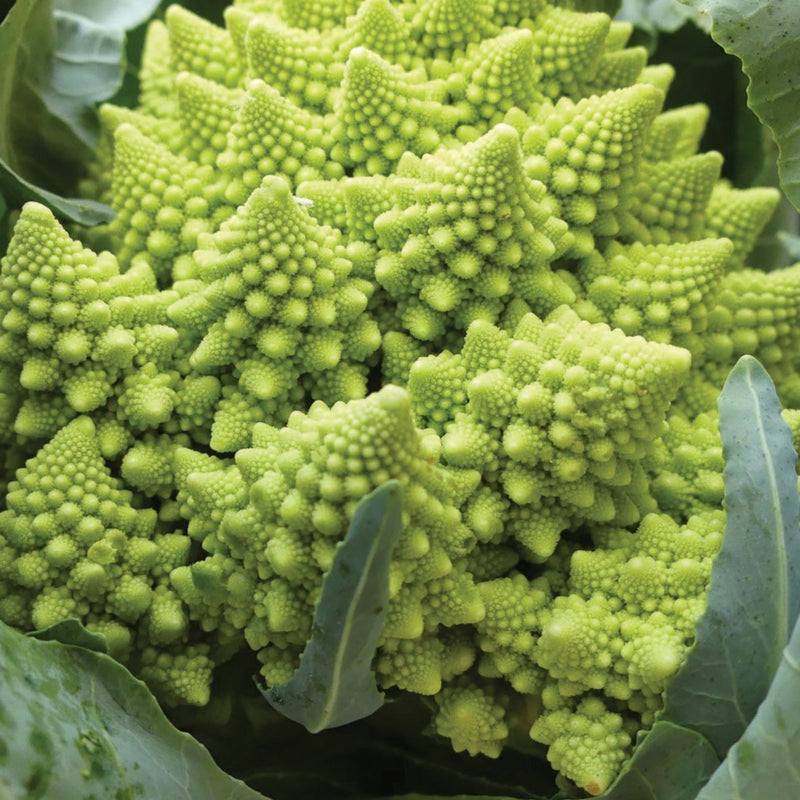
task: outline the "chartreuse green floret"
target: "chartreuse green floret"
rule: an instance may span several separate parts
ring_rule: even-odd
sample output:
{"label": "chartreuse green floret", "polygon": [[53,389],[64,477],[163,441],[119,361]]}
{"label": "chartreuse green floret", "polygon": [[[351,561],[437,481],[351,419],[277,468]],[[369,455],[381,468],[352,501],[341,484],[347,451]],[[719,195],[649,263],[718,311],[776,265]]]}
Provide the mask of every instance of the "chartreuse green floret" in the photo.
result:
{"label": "chartreuse green floret", "polygon": [[169,497],[173,492],[175,483],[174,472],[175,451],[177,447],[192,444],[188,436],[146,433],[126,452],[121,462],[120,471],[123,479],[132,487],[147,496]]}
{"label": "chartreuse green floret", "polygon": [[633,31],[633,25],[625,22],[612,21],[603,51],[596,65],[596,72],[584,85],[584,94],[601,94],[606,91],[631,85],[637,81],[657,85],[655,81],[649,79],[644,73],[648,54],[644,47],[628,47],[627,45]]}
{"label": "chartreuse green floret", "polygon": [[544,685],[545,674],[535,661],[538,633],[541,626],[542,615],[552,602],[552,592],[548,581],[541,577],[531,581],[519,573],[511,573],[502,577],[482,581],[477,586],[486,610],[485,617],[476,624],[477,641],[480,651],[478,670],[481,675],[494,678],[504,678],[518,694],[536,695]]}
{"label": "chartreuse green floret", "polygon": [[13,422],[15,434],[27,440],[46,440],[75,415],[87,413],[110,419],[133,433],[176,421],[172,416],[181,401],[191,403],[194,387],[183,383],[174,363],[181,335],[168,323],[166,308],[179,297],[174,291],[157,292],[153,271],[142,261],[121,275],[116,259],[108,251],[96,254],[69,236],[46,207],[31,202],[24,206],[5,257],[0,261],[0,308],[3,314],[0,359],[18,377],[22,400]]}
{"label": "chartreuse green floret", "polygon": [[143,132],[129,122],[115,128],[111,200],[116,216],[111,222],[92,231],[92,244],[113,247],[122,268],[128,268],[138,258],[149,263],[162,286],[170,285],[172,279],[181,277],[188,268],[184,263],[197,245],[197,235],[215,230],[218,224],[232,213],[233,208],[212,181],[213,171],[209,165],[201,165],[171,151],[166,144],[151,138],[153,131]]}
{"label": "chartreuse green floret", "polygon": [[542,74],[539,83],[543,95],[554,100],[563,96],[578,99],[593,93],[587,90],[587,86],[597,74],[597,69],[610,29],[610,21],[607,15],[597,13],[591,14],[577,13],[546,2],[538,2],[533,4],[529,18],[508,23],[530,29],[534,32],[535,58]]}
{"label": "chartreuse green floret", "polygon": [[141,58],[141,67],[139,73],[139,109],[144,113],[162,117],[170,117],[176,114],[178,106],[174,91],[175,72],[172,64],[170,40],[171,33],[161,19],[153,19],[147,26]]}
{"label": "chartreuse green floret", "polygon": [[18,382],[18,371],[12,365],[0,362],[0,447],[2,447],[2,468],[0,468],[0,491],[5,495],[7,481],[17,467],[23,463],[26,455],[24,448],[20,446],[14,431],[14,421],[18,413],[22,397],[22,392]]}
{"label": "chartreuse green floret", "polygon": [[692,517],[682,529],[667,515],[648,515],[639,526],[638,536],[625,531],[598,532],[595,541],[603,547],[592,551],[577,550],[571,557],[569,594],[557,597],[545,615],[535,657],[566,698],[601,689],[611,698],[629,702],[637,692],[647,695],[659,695],[682,662],[687,643],[691,641],[694,623],[704,606],[712,559],[719,547],[725,522],[721,512],[707,512]]}
{"label": "chartreuse green floret", "polygon": [[[535,561],[545,561],[553,552],[562,531],[578,520],[631,524],[653,508],[641,462],[663,430],[666,410],[688,373],[690,359],[687,350],[623,334],[603,324],[582,321],[564,305],[543,321],[531,313],[522,318],[512,336],[487,323],[472,323],[460,355],[445,354],[418,360],[411,368],[409,388],[420,424],[443,427],[442,451],[445,461],[454,466],[481,470],[488,485],[508,497],[510,507],[500,527]],[[469,401],[462,411],[463,393]]]}
{"label": "chartreuse green floret", "polygon": [[176,72],[187,71],[234,89],[242,82],[243,66],[233,45],[233,41],[229,32],[177,5],[170,5],[165,16],[165,21],[169,35],[169,50],[171,67]]}
{"label": "chartreuse green floret", "polygon": [[337,61],[344,61],[348,53],[356,47],[364,47],[406,70],[421,66],[422,59],[416,56],[413,51],[417,42],[413,35],[410,24],[403,12],[403,7],[386,0],[366,0],[358,5],[354,15],[348,19],[347,24],[330,37],[335,43]]}
{"label": "chartreuse green floret", "polygon": [[[238,109],[245,95],[242,88],[231,89],[194,73],[184,71],[169,75],[170,93],[174,92],[175,112],[165,116],[163,111],[152,114],[144,101],[138,110],[106,103],[100,109],[101,137],[96,149],[94,161],[89,165],[88,176],[81,183],[81,190],[89,196],[96,196],[109,203],[115,203],[121,211],[126,199],[124,174],[128,148],[136,143],[115,143],[115,132],[121,125],[130,124],[146,138],[144,145],[148,143],[163,146],[173,155],[199,165],[214,165],[226,147],[229,131],[236,120]],[[174,162],[156,149],[151,155],[160,171],[157,179],[164,180],[164,169],[171,170],[172,197],[176,186],[181,185],[180,174],[186,179],[192,176],[183,161]],[[116,195],[113,190],[113,173],[119,147],[119,166],[117,170]],[[199,215],[198,201],[194,201],[194,217]],[[142,190],[133,190],[134,197],[139,199]],[[187,180],[186,188],[196,190]],[[159,23],[153,22],[153,30],[158,29]],[[205,179],[209,173],[201,172]],[[112,233],[120,229],[112,227]],[[165,98],[159,98],[163,105]]]}
{"label": "chartreuse green floret", "polygon": [[687,106],[666,110],[655,119],[649,129],[645,142],[643,157],[651,162],[662,162],[689,157],[696,154],[709,117],[709,108],[704,104],[699,103]]}
{"label": "chartreuse green floret", "polygon": [[726,237],[734,243],[734,252],[727,265],[727,271],[733,271],[745,267],[745,260],[755,245],[758,237],[777,207],[780,196],[778,189],[770,187],[756,187],[745,189],[736,189],[722,181],[714,186],[707,206],[705,219],[706,235]]}
{"label": "chartreuse green floret", "polygon": [[354,14],[359,5],[358,0],[321,0],[321,2],[309,2],[309,0],[281,0],[280,5],[276,8],[274,2],[272,10],[278,11],[287,23],[294,27],[328,31],[337,26],[343,24],[347,16]]}
{"label": "chartreuse green floret", "polygon": [[435,721],[436,732],[450,739],[455,752],[467,751],[471,756],[482,754],[491,757],[498,757],[509,734],[509,729],[505,719],[509,699],[507,695],[494,691],[491,683],[468,679],[447,687],[436,698],[438,711]]}
{"label": "chartreuse green floret", "polygon": [[446,60],[459,51],[465,49],[469,43],[496,36],[501,30],[492,19],[492,3],[487,1],[477,3],[466,0],[435,0],[432,2],[418,5],[411,18],[411,27],[412,39],[417,45],[419,51],[429,57]]}
{"label": "chartreuse green floret", "polygon": [[734,247],[728,239],[700,239],[685,243],[647,245],[639,243],[627,246],[612,242],[603,253],[595,251],[580,262],[577,273],[581,288],[581,297],[576,307],[581,316],[593,322],[604,322],[632,336],[640,335],[649,340],[675,344],[700,355],[710,313],[715,304],[716,293]]}
{"label": "chartreuse green floret", "polygon": [[433,726],[459,750],[495,756],[530,732],[563,776],[595,794],[609,786],[639,731],[651,725],[663,691],[689,647],[720,536],[721,454],[711,412],[725,375],[739,354],[752,352],[768,365],[787,404],[799,406],[797,266],[769,273],[743,268],[776,200],[771,190],[734,190],[718,180],[720,157],[697,153],[708,111],[699,104],[660,113],[674,70],[667,65],[645,66],[645,51],[627,46],[632,26],[542,0],[237,0],[220,28],[175,5],[147,30],[138,108],[103,107],[101,143],[81,191],[114,207],[115,220],[79,234],[99,255],[69,238],[42,206],[26,205],[0,273],[0,440],[11,461],[41,452],[17,474],[0,521],[0,616],[23,629],[75,615],[106,636],[110,646],[168,702],[206,702],[212,667],[243,647],[258,653],[268,683],[288,682],[307,643],[320,586],[361,497],[391,477],[403,483],[405,527],[390,570],[391,603],[373,666],[380,688],[432,697]]}
{"label": "chartreuse green floret", "polygon": [[462,119],[457,107],[444,103],[445,87],[442,83],[423,83],[409,78],[403,70],[362,46],[350,51],[344,71],[340,97],[332,117],[334,143],[330,156],[353,174],[385,174],[396,166],[403,153],[407,151],[420,155],[434,151]]}
{"label": "chartreuse green floret", "polygon": [[[380,254],[375,221],[380,215],[398,205],[404,207],[414,204],[415,179],[398,175],[375,175],[369,176],[347,177],[337,181],[307,181],[300,184],[296,190],[310,213],[318,222],[341,230],[345,237],[348,258],[353,262],[353,275],[368,280],[374,285],[376,263]],[[369,310],[384,330],[399,328],[401,324],[395,301],[386,292],[376,292],[371,296]],[[415,171],[417,166],[406,159],[406,165]]]}
{"label": "chartreuse green floret", "polygon": [[769,370],[784,405],[791,408],[800,406],[800,382],[797,371],[800,340],[800,263],[766,273],[755,269],[741,269],[730,272],[721,279],[716,295],[716,302],[709,312],[707,330],[702,339],[703,349],[696,359],[697,366],[678,398],[679,407],[690,417],[702,412],[713,410],[717,396],[728,372],[742,354],[753,354]]}
{"label": "chartreuse green floret", "polygon": [[344,174],[343,165],[327,157],[335,139],[324,119],[312,114],[283,97],[275,88],[261,80],[252,80],[247,86],[242,99],[235,104],[235,117],[227,132],[226,145],[220,150],[215,162],[219,172],[219,189],[229,204],[236,205],[243,204],[265,175],[283,175],[295,185],[303,181],[321,178],[337,178]]}
{"label": "chartreuse green floret", "polygon": [[[297,106],[322,113],[332,110],[330,103],[331,93],[340,85],[344,69],[343,59],[339,60],[330,45],[328,36],[314,31],[299,30],[277,21],[272,17],[265,18],[254,16],[247,26],[246,43],[247,73],[251,78],[260,78]],[[371,46],[372,50],[382,55],[389,55]]]}
{"label": "chartreuse green floret", "polygon": [[[5,510],[0,516],[0,617],[7,623],[27,630],[43,628],[71,616],[104,635],[111,654],[150,678],[154,690],[167,702],[203,705],[208,701],[212,667],[208,645],[192,640],[187,609],[170,585],[170,572],[189,561],[190,539],[181,532],[162,530],[154,508],[138,508],[134,496],[113,477],[101,453],[96,429],[90,418],[81,415],[64,427],[16,473],[16,479],[9,484]],[[161,672],[151,671],[150,662],[160,664]],[[172,665],[186,665],[172,672]]]}
{"label": "chartreuse green floret", "polygon": [[668,430],[657,445],[652,456],[648,459],[647,468],[651,475],[651,488],[661,510],[669,514],[676,520],[684,520],[697,513],[721,507],[724,493],[724,461],[719,430],[719,416],[716,410],[700,413],[691,420],[675,408],[668,416]]}
{"label": "chartreuse green floret", "polygon": [[175,117],[156,116],[141,109],[134,109],[105,103],[99,110],[100,133],[92,161],[87,168],[87,173],[79,184],[80,191],[84,196],[96,198],[109,205],[115,200],[112,189],[115,154],[115,130],[125,124],[129,124],[155,141],[169,147],[177,144],[182,139],[183,131],[181,121]]}
{"label": "chartreuse green floret", "polygon": [[[480,478],[475,471],[449,471],[435,464],[439,437],[414,428],[408,396],[400,387],[388,386],[367,398],[328,406],[317,401],[306,414],[295,412],[284,429],[256,425],[252,448],[237,451],[236,466],[188,471],[182,467],[177,476],[181,493],[187,497],[191,527],[201,524],[210,558],[191,567],[196,585],[213,584],[223,616],[233,609],[226,622],[242,629],[250,647],[257,652],[268,682],[280,681],[297,661],[308,636],[323,573],[328,570],[360,497],[392,477],[404,486],[404,516],[406,524],[393,560],[390,578],[390,606],[375,666],[380,684],[435,695],[448,671],[445,648],[436,631],[475,622],[484,617],[484,606],[472,576],[460,560],[473,546],[475,535],[462,521],[459,509]],[[249,614],[244,612],[241,595],[232,604],[227,597],[241,586],[248,587]],[[203,464],[203,457],[185,453],[180,460]],[[202,600],[208,604],[213,592],[204,590]],[[184,598],[191,604],[191,585]]]}
{"label": "chartreuse green floret", "polygon": [[[23,208],[6,256],[0,264],[4,311],[2,345],[5,368],[18,384],[13,428],[18,441],[32,443],[46,439],[77,414],[90,413],[97,424],[101,450],[105,458],[118,458],[145,430],[184,435],[199,443],[207,443],[211,417],[221,391],[218,378],[193,374],[186,353],[189,341],[186,331],[177,331],[169,322],[166,309],[180,297],[174,290],[157,291],[155,276],[142,259],[121,275],[115,258],[106,251],[98,255],[70,237],[46,208],[31,202]],[[36,241],[36,255],[32,259],[26,254]]]}
{"label": "chartreuse green floret", "polygon": [[600,697],[588,696],[576,704],[565,705],[559,696],[555,695],[552,707],[547,703],[553,692],[546,690],[543,694],[545,710],[534,725],[533,732],[536,739],[549,746],[548,758],[555,769],[566,775],[592,795],[601,794],[613,780],[630,749],[632,737],[625,728],[622,716],[609,711]]}
{"label": "chartreuse green floret", "polygon": [[477,134],[482,134],[503,120],[505,113],[512,108],[529,109],[543,99],[538,90],[540,74],[538,63],[534,56],[535,43],[533,32],[525,29],[516,29],[468,47],[464,55],[455,62],[446,80],[450,100],[459,109],[460,120],[456,135],[462,138],[473,138]]}
{"label": "chartreuse green floret", "polygon": [[[200,340],[189,360],[193,369],[206,374],[222,373],[238,377],[238,388],[232,388],[224,402],[230,406],[240,402],[257,410],[262,421],[283,422],[303,397],[296,394],[298,387],[305,387],[312,397],[332,401],[363,396],[366,392],[366,360],[380,345],[380,333],[375,322],[364,313],[373,285],[351,276],[352,263],[348,260],[338,231],[318,225],[291,193],[285,180],[272,176],[248,198],[247,203],[214,234],[201,237],[193,257],[198,278],[191,290],[168,310],[174,324],[197,332]],[[211,446],[218,451],[234,451],[249,444],[249,431],[218,418],[212,427]]]}
{"label": "chartreuse green floret", "polygon": [[626,233],[639,242],[657,244],[661,243],[690,242],[703,237],[706,224],[706,211],[713,188],[718,180],[722,164],[722,155],[713,151],[680,159],[651,163],[645,161],[641,165],[631,215],[632,222]]}
{"label": "chartreuse green floret", "polygon": [[208,80],[192,72],[180,72],[175,76],[174,87],[178,103],[178,116],[176,121],[180,138],[171,144],[174,151],[194,162],[204,165],[214,165],[220,153],[226,149],[228,134],[236,119],[236,112],[244,97],[242,89],[229,89],[212,80]]}
{"label": "chartreuse green floret", "polygon": [[545,103],[529,118],[509,115],[508,121],[521,130],[524,168],[529,177],[543,182],[559,202],[555,212],[567,222],[575,239],[569,254],[580,257],[591,252],[595,237],[613,237],[635,228],[632,212],[635,205],[635,191],[646,135],[663,102],[663,92],[648,84],[637,84],[598,96],[592,96],[575,102],[563,97],[555,104]]}
{"label": "chartreuse green floret", "polygon": [[496,322],[514,295],[524,298],[542,314],[575,298],[570,288],[550,270],[550,264],[565,252],[571,241],[565,223],[553,216],[542,184],[527,179],[522,168],[518,133],[510,126],[500,124],[478,140],[459,149],[443,150],[418,162],[418,179],[413,204],[386,212],[375,220],[380,256],[375,267],[375,278],[397,305],[402,327],[416,338],[440,346],[448,332],[465,330],[474,319]]}
{"label": "chartreuse green floret", "polygon": [[[531,737],[549,746],[548,757],[555,768],[566,773],[589,792],[597,795],[609,785],[629,751],[633,732],[652,723],[668,680],[678,671],[694,633],[695,622],[703,612],[712,561],[721,544],[725,521],[724,512],[717,510],[693,516],[681,527],[666,514],[649,514],[635,531],[596,528],[593,550],[577,550],[572,554],[566,593],[558,597],[541,617],[541,631],[535,652],[536,663],[548,674],[542,696],[544,711],[533,724]],[[630,728],[631,714],[641,718],[641,723]]]}

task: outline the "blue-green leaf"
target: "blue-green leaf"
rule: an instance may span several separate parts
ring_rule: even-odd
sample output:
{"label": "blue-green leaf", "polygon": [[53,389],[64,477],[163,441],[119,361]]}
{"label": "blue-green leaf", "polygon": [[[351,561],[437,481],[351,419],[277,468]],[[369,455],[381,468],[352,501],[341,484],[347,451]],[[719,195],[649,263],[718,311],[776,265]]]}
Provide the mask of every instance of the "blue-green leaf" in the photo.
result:
{"label": "blue-green leaf", "polygon": [[342,725],[370,715],[382,705],[383,697],[376,687],[371,664],[385,618],[388,601],[388,574],[392,551],[401,531],[401,484],[393,480],[382,485],[359,503],[347,533],[324,580],[314,619],[312,636],[302,656],[298,670],[288,683],[263,689],[266,699],[282,714],[303,724],[311,733]]}
{"label": "blue-green leaf", "polygon": [[688,22],[692,22],[707,31],[711,20],[683,4],[680,0],[622,0],[622,6],[617,16],[617,20],[630,22],[637,27],[650,31],[674,32]]}
{"label": "blue-green leaf", "polygon": [[146,22],[153,14],[159,6],[159,0],[115,0],[112,4],[105,0],[55,0],[56,9],[63,13],[82,17],[93,22],[100,27],[109,30],[128,31]]}
{"label": "blue-green leaf", "polygon": [[55,36],[48,78],[36,82],[35,91],[40,94],[49,111],[65,122],[81,142],[91,147],[97,139],[98,125],[93,109],[96,104],[112,96],[120,86],[123,77],[125,56],[124,51],[126,31],[144,22],[157,8],[159,0],[124,0],[111,3],[94,0],[54,0],[53,20],[55,25]]}
{"label": "blue-green leaf", "polygon": [[743,71],[749,77],[748,98],[749,106],[772,131],[780,149],[778,165],[783,189],[796,208],[800,210],[800,100],[800,82],[797,77],[800,60],[800,4],[795,0],[681,0],[695,9],[710,16],[712,21],[711,36],[727,51],[741,59]]}
{"label": "blue-green leaf", "polygon": [[727,757],[698,796],[696,800],[762,800],[766,798],[800,798],[800,667],[800,621],[798,621],[766,698],[742,737],[730,750]]}
{"label": "blue-green leaf", "polygon": [[657,721],[653,727],[643,738],[630,761],[626,763],[619,777],[608,791],[602,796],[603,800],[693,800],[719,764],[719,759],[710,743],[699,733],[665,721]]}
{"label": "blue-green leaf", "polygon": [[263,800],[263,796],[221,771],[201,744],[171,725],[146,687],[123,667],[108,656],[84,648],[27,637],[0,622],[0,795],[4,798],[40,798],[44,800],[67,798],[171,798],[182,800]]}
{"label": "blue-green leaf", "polygon": [[777,235],[778,240],[783,247],[787,255],[790,262],[796,262],[800,261],[800,235],[789,233],[781,230]]}
{"label": "blue-green leaf", "polygon": [[0,185],[10,202],[16,205],[31,199],[46,203],[57,213],[87,226],[112,219],[113,211],[104,204],[67,196],[91,152],[99,128],[93,106],[114,94],[123,79],[125,30],[147,18],[158,6],[157,0],[130,0],[106,4],[95,0],[18,0],[0,27]]}
{"label": "blue-green leaf", "polygon": [[713,567],[707,610],[697,626],[696,642],[685,664],[668,687],[662,718],[698,731],[712,743],[721,758],[745,730],[769,688],[800,607],[800,505],[797,488],[796,458],[790,431],[780,415],[780,405],[769,375],[753,357],[743,356],[731,372],[719,400],[721,434],[726,461],[725,480],[726,533],[723,545]]}
{"label": "blue-green leaf", "polygon": [[52,209],[58,216],[65,217],[85,226],[89,226],[109,221],[114,218],[114,211],[108,206],[99,202],[81,198],[65,197],[45,189],[23,178],[19,173],[8,166],[0,154],[0,185],[7,191],[10,198],[14,198],[16,204],[20,204],[25,201],[34,200],[43,203]]}

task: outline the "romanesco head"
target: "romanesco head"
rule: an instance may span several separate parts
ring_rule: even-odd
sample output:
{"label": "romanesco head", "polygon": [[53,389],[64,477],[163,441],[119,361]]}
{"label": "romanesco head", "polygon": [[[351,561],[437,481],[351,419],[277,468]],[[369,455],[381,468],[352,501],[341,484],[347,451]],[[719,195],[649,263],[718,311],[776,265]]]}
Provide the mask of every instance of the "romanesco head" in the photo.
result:
{"label": "romanesco head", "polygon": [[769,367],[787,404],[800,405],[797,347],[800,265],[764,274],[749,255],[777,200],[770,190],[736,190],[719,180],[720,155],[697,152],[709,111],[702,105],[661,111],[674,70],[647,64],[644,49],[627,46],[632,26],[545,0],[282,0],[237,0],[219,27],[176,5],[148,27],[137,108],[103,107],[97,155],[80,190],[117,212],[109,224],[69,234],[42,204],[25,205],[0,268],[0,433],[10,482],[0,522],[0,619],[27,630],[74,616],[105,637],[112,654],[129,664],[167,703],[207,703],[214,667],[243,648],[255,653],[268,684],[288,682],[308,641],[320,589],[361,498],[390,478],[403,485],[403,529],[389,568],[389,606],[373,665],[381,689],[430,696],[434,728],[460,751],[494,757],[525,735],[546,746],[553,768],[591,794],[605,791],[660,706],[662,693],[690,647],[724,526],[722,464],[713,406],[727,370],[741,353],[753,353]]}

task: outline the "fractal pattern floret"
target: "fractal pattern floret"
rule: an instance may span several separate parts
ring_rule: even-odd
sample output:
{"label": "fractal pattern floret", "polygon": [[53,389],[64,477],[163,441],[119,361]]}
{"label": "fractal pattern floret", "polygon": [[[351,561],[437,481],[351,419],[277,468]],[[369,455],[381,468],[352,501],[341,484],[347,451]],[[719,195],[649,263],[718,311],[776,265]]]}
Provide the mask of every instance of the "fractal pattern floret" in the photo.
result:
{"label": "fractal pattern floret", "polygon": [[[79,191],[112,207],[116,217],[105,225],[64,228],[43,204],[25,204],[0,267],[0,435],[9,482],[0,522],[0,619],[26,631],[76,616],[168,704],[207,704],[217,666],[236,655],[251,659],[269,686],[289,682],[311,635],[321,589],[361,499],[392,478],[402,486],[402,530],[389,568],[387,613],[372,665],[378,687],[396,697],[424,695],[433,729],[459,752],[493,757],[532,739],[562,778],[592,795],[605,792],[662,706],[662,695],[690,649],[724,530],[723,461],[715,403],[727,372],[741,354],[754,354],[769,368],[785,406],[800,407],[800,264],[765,273],[750,255],[779,198],[772,189],[736,189],[720,178],[721,155],[698,151],[709,111],[702,104],[662,110],[674,71],[628,43],[632,26],[550,0],[238,0],[217,26],[176,5],[147,29],[136,108],[101,107],[99,144]],[[785,413],[796,433],[798,411]]]}
{"label": "fractal pattern floret", "polygon": [[[199,640],[191,629],[187,609],[171,585],[170,573],[189,561],[191,540],[185,533],[162,525],[154,508],[140,507],[137,498],[114,477],[101,453],[97,429],[89,417],[78,417],[64,427],[17,471],[7,490],[6,509],[0,515],[0,551],[2,555],[0,619],[24,629],[41,629],[68,617],[78,617],[105,637],[110,653],[146,675],[149,668],[153,688],[169,703],[206,704],[214,663],[210,657],[210,642]],[[185,662],[191,669],[172,669]],[[161,668],[152,672],[151,661]]]}
{"label": "fractal pattern floret", "polygon": [[239,387],[221,401],[212,429],[212,448],[225,453],[250,445],[248,434],[227,421],[237,403],[257,408],[263,422],[284,422],[292,409],[303,401],[302,388],[307,388],[312,397],[331,401],[361,397],[366,393],[366,360],[379,347],[380,335],[376,322],[364,313],[372,287],[367,281],[351,277],[352,264],[347,258],[338,230],[319,226],[292,195],[284,179],[269,175],[234,216],[224,222],[215,234],[200,236],[193,257],[197,279],[182,282],[183,296],[167,310],[171,321],[180,327],[197,332],[198,343],[188,360],[193,369],[204,374],[220,373],[237,378]]}

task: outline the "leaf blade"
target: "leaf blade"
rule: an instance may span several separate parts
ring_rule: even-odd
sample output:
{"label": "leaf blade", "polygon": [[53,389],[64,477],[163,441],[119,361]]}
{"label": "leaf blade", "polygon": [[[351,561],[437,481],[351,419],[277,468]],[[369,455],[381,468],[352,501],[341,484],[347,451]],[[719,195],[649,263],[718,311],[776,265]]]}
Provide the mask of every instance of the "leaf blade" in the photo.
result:
{"label": "leaf blade", "polygon": [[693,800],[719,764],[719,760],[712,746],[700,733],[659,719],[641,740],[632,757],[610,789],[602,796],[602,800]]}
{"label": "leaf blade", "polygon": [[674,32],[689,21],[704,29],[707,29],[708,21],[697,12],[692,10],[680,0],[622,0],[621,8],[617,16],[618,20],[630,22],[637,27],[652,31]]}
{"label": "leaf blade", "polygon": [[0,739],[6,746],[0,757],[1,786],[12,797],[171,797],[189,800],[264,800],[263,796],[221,771],[203,746],[171,725],[146,687],[109,656],[81,647],[27,637],[0,622]]}
{"label": "leaf blade", "polygon": [[108,4],[87,0],[18,0],[0,26],[0,187],[11,203],[17,206],[30,199],[45,203],[60,215],[87,226],[110,221],[115,213],[106,205],[69,196],[88,158],[99,130],[93,106],[115,94],[123,78],[125,31],[151,14],[159,4],[154,0]]}
{"label": "leaf blade", "polygon": [[384,623],[388,598],[388,570],[392,551],[401,531],[401,492],[399,482],[392,480],[382,485],[359,503],[347,534],[324,581],[314,618],[313,634],[303,654],[298,670],[287,684],[262,689],[262,693],[275,709],[314,732],[346,724],[369,715],[382,705],[383,697],[376,687],[370,664]]}
{"label": "leaf blade", "polygon": [[19,205],[29,200],[35,200],[48,206],[58,215],[69,219],[85,226],[90,226],[111,221],[116,213],[107,205],[96,201],[80,198],[66,197],[50,191],[27,180],[9,166],[0,153],[0,185],[15,205]]}
{"label": "leaf blade", "polygon": [[75,646],[105,654],[108,650],[106,640],[103,635],[89,631],[75,618],[67,618],[42,629],[25,634],[40,641],[55,641],[65,644]]}
{"label": "leaf blade", "polygon": [[712,22],[711,35],[726,51],[738,57],[750,82],[748,88],[748,105],[773,133],[780,149],[778,164],[782,187],[795,208],[800,210],[800,124],[796,110],[800,104],[800,85],[797,81],[797,65],[800,61],[800,38],[795,34],[800,27],[800,5],[794,0],[681,0],[691,7],[710,16]]}
{"label": "leaf blade", "polygon": [[769,375],[753,357],[743,356],[731,372],[719,400],[721,433],[726,460],[725,477],[726,535],[714,565],[706,612],[697,625],[696,642],[685,664],[668,686],[662,719],[699,731],[712,743],[720,757],[740,738],[767,692],[800,607],[800,501],[797,494],[796,459],[790,431],[780,415],[780,405]]}
{"label": "leaf blade", "polygon": [[57,0],[57,6],[60,10],[89,19],[106,28],[122,31],[129,30],[147,21],[155,11],[159,3],[152,0],[145,2],[138,0],[117,0],[113,3],[109,3],[105,0]]}
{"label": "leaf blade", "polygon": [[764,797],[800,797],[800,773],[797,766],[800,761],[800,619],[784,652],[769,692],[741,739],[733,745],[726,758],[697,797],[697,800],[760,800]]}

